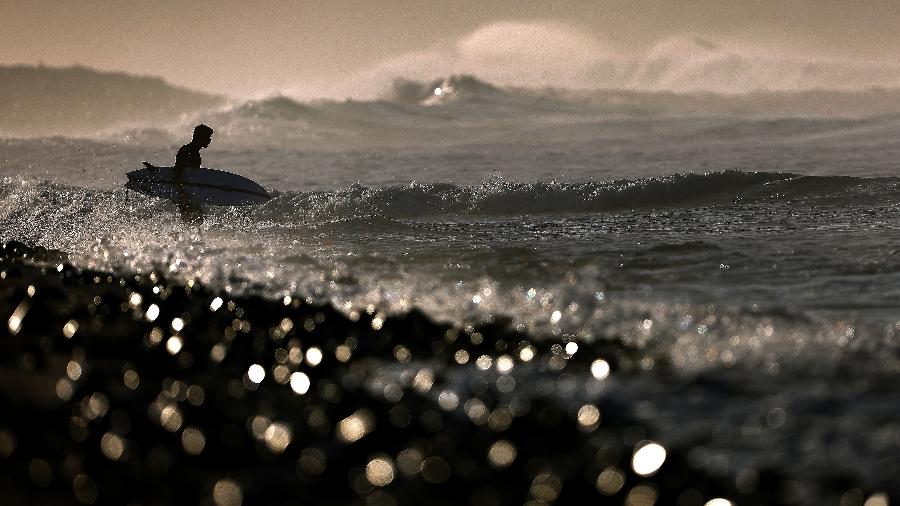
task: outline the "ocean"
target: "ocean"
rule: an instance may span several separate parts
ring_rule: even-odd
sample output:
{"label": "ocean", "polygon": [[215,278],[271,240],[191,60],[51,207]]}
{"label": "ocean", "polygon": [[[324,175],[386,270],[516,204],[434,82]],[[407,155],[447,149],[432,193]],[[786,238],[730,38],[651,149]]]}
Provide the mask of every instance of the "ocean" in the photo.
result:
{"label": "ocean", "polygon": [[[429,83],[406,83],[394,96],[376,100],[296,100],[282,96],[234,102],[163,125],[107,128],[90,135],[12,136],[0,139],[0,238],[63,251],[75,267],[127,274],[157,272],[176,282],[200,284],[226,294],[329,304],[352,319],[362,313],[385,319],[417,309],[432,319],[465,329],[488,323],[506,326],[536,341],[563,342],[570,356],[597,343],[613,342],[634,353],[627,377],[608,376],[599,389],[559,388],[559,405],[615,398],[666,447],[689,448],[688,463],[710,475],[738,481],[748,470],[771,468],[786,476],[794,502],[813,504],[824,494],[816,482],[830,473],[849,474],[865,490],[898,494],[900,438],[900,226],[900,116],[891,91],[785,91],[751,94],[584,91],[499,87],[469,76]],[[140,168],[140,160],[167,165],[198,121],[216,129],[211,146],[202,152],[204,164],[250,177],[271,191],[273,200],[256,207],[209,208],[201,227],[180,224],[174,204],[123,190],[126,172]],[[516,379],[519,388],[540,390],[556,383],[587,384],[591,377],[565,374],[529,376],[525,368]],[[474,357],[456,355],[453,361],[433,365],[449,376],[478,372]]]}

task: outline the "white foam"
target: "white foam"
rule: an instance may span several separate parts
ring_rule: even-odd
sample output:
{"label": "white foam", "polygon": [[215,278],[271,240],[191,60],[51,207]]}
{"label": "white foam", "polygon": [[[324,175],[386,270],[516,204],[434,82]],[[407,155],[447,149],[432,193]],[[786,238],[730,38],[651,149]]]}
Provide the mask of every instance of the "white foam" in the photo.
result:
{"label": "white foam", "polygon": [[314,95],[335,98],[371,99],[382,96],[395,78],[423,80],[451,74],[472,74],[497,84],[509,86],[684,92],[709,92],[737,94],[763,90],[774,91],[792,91],[816,89],[847,90],[900,86],[900,66],[881,62],[815,57],[780,48],[705,39],[688,33],[663,39],[644,51],[631,52],[620,51],[604,41],[602,35],[583,31],[561,23],[504,21],[485,25],[455,41],[390,58],[329,89],[315,91],[295,89],[294,94],[308,98]]}

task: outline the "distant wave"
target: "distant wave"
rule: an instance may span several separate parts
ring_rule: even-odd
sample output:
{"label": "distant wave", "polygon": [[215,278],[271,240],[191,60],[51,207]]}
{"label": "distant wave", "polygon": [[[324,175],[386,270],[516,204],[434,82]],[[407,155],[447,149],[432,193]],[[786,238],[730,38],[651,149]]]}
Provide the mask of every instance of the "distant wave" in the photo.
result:
{"label": "distant wave", "polygon": [[900,87],[900,67],[875,63],[799,57],[758,49],[731,47],[699,37],[679,36],[663,40],[639,57],[619,64],[617,74],[610,84],[638,90],[685,92],[701,91],[734,94],[762,91],[855,90],[875,87]]}
{"label": "distant wave", "polygon": [[761,91],[848,90],[900,86],[900,66],[882,62],[855,61],[795,54],[788,49],[759,47],[707,39],[687,33],[664,38],[643,52],[623,53],[603,42],[602,37],[561,23],[545,22],[498,22],[483,26],[453,42],[405,54],[377,64],[335,89],[328,96],[367,99],[374,97],[397,77],[424,80],[436,75],[468,73],[504,86],[575,88],[687,93],[704,92],[739,94]]}
{"label": "distant wave", "polygon": [[224,121],[236,120],[313,121],[341,115],[348,119],[355,115],[377,121],[390,114],[403,125],[403,116],[430,116],[433,120],[457,112],[464,113],[470,118],[488,118],[499,113],[577,113],[589,118],[593,115],[640,116],[765,116],[769,117],[812,116],[859,116],[900,113],[900,89],[870,88],[855,90],[760,90],[747,94],[732,95],[695,91],[674,92],[666,90],[535,88],[497,84],[483,79],[481,75],[453,74],[421,80],[398,76],[380,97],[370,100],[318,100],[304,102],[282,95],[245,102],[224,110],[217,117]]}
{"label": "distant wave", "polygon": [[831,59],[701,38],[688,33],[661,40],[647,50],[626,54],[606,45],[599,36],[558,23],[534,22],[500,22],[486,25],[456,40],[374,64],[371,68],[314,90],[298,87],[285,95],[243,102],[176,87],[158,78],[97,71],[85,67],[0,66],[0,135],[33,137],[55,135],[81,136],[148,128],[177,130],[179,137],[197,121],[214,122],[224,127],[218,132],[257,141],[286,142],[297,140],[352,142],[370,137],[395,141],[429,128],[429,122],[451,121],[474,122],[501,121],[534,114],[544,118],[567,113],[573,118],[617,115],[630,117],[687,116],[861,116],[900,113],[900,64]]}
{"label": "distant wave", "polygon": [[[298,148],[329,146],[344,148],[377,145],[443,145],[533,139],[537,142],[553,139],[562,140],[586,133],[582,125],[625,119],[713,118],[758,119],[793,118],[797,132],[822,129],[823,124],[799,124],[805,120],[860,118],[900,114],[900,90],[761,92],[734,96],[702,93],[682,94],[642,91],[537,89],[496,85],[471,75],[453,75],[424,81],[396,79],[385,96],[376,100],[356,101],[319,100],[305,103],[283,95],[250,101],[205,114],[198,118],[216,126],[218,141],[251,146],[269,145]],[[180,126],[179,136],[189,135],[189,121]],[[760,125],[760,133],[768,132],[771,125]]]}
{"label": "distant wave", "polygon": [[[378,97],[365,100],[318,99],[305,102],[285,95],[237,102],[169,87],[162,80],[96,73],[86,69],[18,70],[0,74],[0,100],[0,112],[8,112],[0,128],[0,135],[34,137],[57,135],[99,137],[109,140],[146,144],[174,143],[190,134],[190,130],[198,121],[214,125],[219,142],[235,145],[305,147],[328,145],[338,147],[472,143],[533,135],[541,140],[565,125],[578,130],[578,125],[615,119],[720,118],[857,118],[900,114],[900,88],[767,90],[741,94],[725,94],[675,88],[618,84],[618,89],[605,89],[602,82],[583,90],[531,87],[522,82],[507,83],[490,79],[492,74],[436,74],[417,80],[415,72],[394,76]],[[626,72],[631,80],[646,82],[655,66],[631,67]]]}

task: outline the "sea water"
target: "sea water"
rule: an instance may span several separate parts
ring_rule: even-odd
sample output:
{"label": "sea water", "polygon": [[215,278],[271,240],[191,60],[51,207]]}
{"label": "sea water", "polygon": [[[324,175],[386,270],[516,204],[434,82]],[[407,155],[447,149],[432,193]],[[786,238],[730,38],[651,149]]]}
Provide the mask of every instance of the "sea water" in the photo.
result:
{"label": "sea water", "polygon": [[[610,377],[601,395],[618,398],[666,444],[691,447],[691,463],[715,476],[736,476],[750,468],[775,467],[796,481],[798,498],[816,497],[808,479],[836,470],[850,473],[868,487],[893,487],[900,472],[900,391],[900,115],[830,108],[805,92],[779,94],[780,108],[744,96],[542,92],[497,88],[473,78],[456,78],[416,96],[372,101],[300,102],[281,97],[235,104],[173,125],[104,131],[92,136],[0,139],[0,237],[66,251],[76,266],[130,272],[156,271],[179,280],[195,280],[221,291],[275,298],[290,296],[331,303],[342,310],[392,314],[417,308],[433,318],[461,326],[499,321],[537,338],[579,343],[610,339],[639,352],[641,374],[626,380]],[[166,165],[199,120],[217,129],[211,146],[202,153],[204,165],[248,176],[272,191],[273,200],[257,207],[209,208],[202,227],[180,224],[174,204],[122,190],[126,172],[140,168],[140,160]],[[844,103],[869,104],[873,92],[845,92]]]}

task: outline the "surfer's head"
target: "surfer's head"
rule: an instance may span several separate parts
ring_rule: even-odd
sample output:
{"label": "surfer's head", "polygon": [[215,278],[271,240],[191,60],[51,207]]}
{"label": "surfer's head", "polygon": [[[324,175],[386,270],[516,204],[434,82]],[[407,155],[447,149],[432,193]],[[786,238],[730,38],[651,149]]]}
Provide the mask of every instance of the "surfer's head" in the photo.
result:
{"label": "surfer's head", "polygon": [[202,147],[206,147],[210,144],[212,135],[214,131],[212,128],[204,124],[199,124],[194,128],[193,133],[192,143],[198,144]]}

